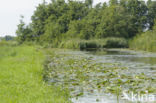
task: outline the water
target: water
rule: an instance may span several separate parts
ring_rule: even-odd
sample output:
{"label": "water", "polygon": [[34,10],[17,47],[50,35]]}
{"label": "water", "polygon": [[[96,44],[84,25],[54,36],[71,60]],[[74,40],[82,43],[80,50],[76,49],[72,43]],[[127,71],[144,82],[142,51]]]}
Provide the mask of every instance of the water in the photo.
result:
{"label": "water", "polygon": [[[128,67],[129,69],[128,73],[140,73],[140,72],[144,73],[149,76],[155,77],[156,75],[156,54],[152,53],[139,52],[128,50],[112,49],[108,49],[106,50],[89,50],[82,52],[89,56],[94,57],[92,58],[98,62],[107,63],[121,64],[119,65],[121,66]],[[71,100],[75,103],[118,103],[116,96],[103,94],[97,94],[99,93],[92,95],[85,95],[77,99],[73,99]],[[120,103],[127,103],[130,101],[126,101],[120,100]],[[98,97],[98,102],[97,100]]]}
{"label": "water", "polygon": [[152,73],[152,76],[156,75],[156,53],[139,52],[130,50],[116,49],[107,49],[109,50],[95,51],[89,51],[85,53],[91,55],[95,58],[94,59],[99,61],[103,63],[110,63],[108,62],[120,64],[121,66],[128,67],[131,71],[138,72],[143,72],[147,75],[151,75]]}
{"label": "water", "polygon": [[[85,57],[90,58],[96,62],[98,63],[102,63],[106,64],[105,66],[115,67],[115,66],[120,67],[125,67],[128,69],[119,71],[118,75],[129,75],[133,77],[133,75],[140,75],[141,73],[145,74],[147,78],[151,78],[155,80],[156,78],[156,53],[138,52],[130,50],[118,49],[107,49],[105,50],[94,50],[78,51],[74,51],[60,52],[60,54],[69,54],[72,56],[68,57],[67,56],[68,59]],[[85,83],[81,83],[81,85],[74,85],[68,86],[74,89],[74,92],[78,92],[81,91],[80,93],[84,92],[83,93],[83,95],[73,97],[71,100],[74,103],[131,103],[130,101],[124,100],[123,101],[120,97],[117,101],[117,96],[110,93],[104,93],[105,87],[99,89],[95,88],[96,86],[92,86],[94,87],[94,89],[89,85]],[[98,80],[99,77],[107,74],[106,72],[106,74],[99,72],[89,71],[89,73],[87,73],[86,71],[85,76],[89,76],[89,79],[93,85],[94,85],[98,82],[103,80],[104,78]],[[63,79],[58,79],[58,78],[56,79],[61,81],[55,84],[59,85],[57,84],[63,85],[65,81],[69,81],[69,85],[74,82],[69,80],[65,80],[63,75],[65,74],[62,69],[60,74],[58,73]],[[150,85],[152,85],[155,89],[156,87],[156,83],[152,83],[150,84],[148,80],[144,81],[147,82],[145,86]],[[66,75],[70,75],[70,79],[72,76],[74,79],[74,81],[80,81],[79,79],[75,78],[74,77],[74,73],[72,74],[71,75],[70,73]],[[108,64],[110,64],[111,62],[111,65],[107,65]],[[53,81],[53,78],[50,80]],[[94,81],[94,80],[96,80],[95,84]],[[65,56],[64,59],[66,59],[66,58]],[[115,79],[117,78],[112,78]]]}

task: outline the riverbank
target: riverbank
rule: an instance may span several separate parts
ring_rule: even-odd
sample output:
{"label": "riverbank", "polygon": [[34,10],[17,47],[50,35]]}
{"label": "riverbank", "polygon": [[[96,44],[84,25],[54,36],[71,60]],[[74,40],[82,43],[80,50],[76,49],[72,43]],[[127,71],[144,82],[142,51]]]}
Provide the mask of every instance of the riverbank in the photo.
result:
{"label": "riverbank", "polygon": [[43,70],[43,63],[45,58],[43,53],[35,47],[31,46],[11,46],[3,44],[4,45],[0,45],[0,80],[1,78],[0,85],[0,103],[68,103],[68,93],[62,90],[58,87],[51,85],[50,86],[43,81],[43,74],[42,76]]}

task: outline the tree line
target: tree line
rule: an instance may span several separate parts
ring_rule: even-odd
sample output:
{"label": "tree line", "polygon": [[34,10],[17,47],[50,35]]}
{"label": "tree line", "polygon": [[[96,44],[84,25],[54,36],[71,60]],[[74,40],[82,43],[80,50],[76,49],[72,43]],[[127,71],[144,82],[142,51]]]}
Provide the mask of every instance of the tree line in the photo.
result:
{"label": "tree line", "polygon": [[51,2],[49,3],[44,2],[38,5],[31,18],[32,22],[27,25],[23,22],[22,17],[18,26],[16,33],[18,37],[18,41],[21,43],[25,41],[33,41],[41,43],[58,43],[62,41],[63,40],[68,40],[76,38],[84,40],[97,39],[101,39],[111,37],[116,37],[121,38],[130,39],[139,34],[147,30],[152,30],[156,16],[156,2],[149,0],[146,2],[138,0],[109,0],[109,2],[99,3],[94,6],[93,5],[93,0],[77,1],[67,0],[69,1],[61,0],[51,0]]}

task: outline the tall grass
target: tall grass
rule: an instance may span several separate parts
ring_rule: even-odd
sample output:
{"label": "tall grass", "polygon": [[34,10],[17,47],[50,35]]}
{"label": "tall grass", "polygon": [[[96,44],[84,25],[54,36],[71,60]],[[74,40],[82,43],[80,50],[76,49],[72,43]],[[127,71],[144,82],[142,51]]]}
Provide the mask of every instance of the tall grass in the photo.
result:
{"label": "tall grass", "polygon": [[148,31],[140,35],[137,35],[134,39],[133,37],[133,41],[132,39],[129,44],[131,49],[140,50],[148,51],[152,52],[156,52],[156,31]]}
{"label": "tall grass", "polygon": [[7,45],[5,46],[0,44],[0,103],[68,103],[68,95],[65,91],[61,91],[59,87],[52,86],[48,86],[47,84],[43,82],[42,78],[42,74],[43,66],[42,64],[44,60],[44,56],[42,52],[40,50],[36,50],[35,47],[31,46],[21,46],[15,47]]}
{"label": "tall grass", "polygon": [[81,40],[79,39],[73,39],[69,40],[64,40],[60,43],[59,44],[57,47],[60,48],[73,49],[79,49],[80,48],[80,44]]}
{"label": "tall grass", "polygon": [[60,43],[58,47],[61,48],[75,49],[79,49],[83,50],[83,49],[98,48],[126,48],[128,47],[128,43],[126,39],[122,38],[118,38],[110,37],[111,38],[99,39],[83,40],[77,39],[65,40]]}

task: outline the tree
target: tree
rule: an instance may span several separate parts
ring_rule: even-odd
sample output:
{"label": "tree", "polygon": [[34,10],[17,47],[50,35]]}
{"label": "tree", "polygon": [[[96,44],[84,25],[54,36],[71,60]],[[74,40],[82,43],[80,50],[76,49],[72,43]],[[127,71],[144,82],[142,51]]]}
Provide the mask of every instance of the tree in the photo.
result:
{"label": "tree", "polygon": [[48,17],[46,4],[44,3],[40,4],[39,5],[36,9],[32,17],[31,16],[32,22],[32,24],[31,22],[33,32],[35,39],[39,41],[39,37],[44,34],[45,31],[44,30],[45,22]]}
{"label": "tree", "polygon": [[93,2],[93,0],[85,0],[86,5],[90,8],[92,8]]}
{"label": "tree", "polygon": [[104,10],[103,10],[102,14],[103,14],[101,19],[101,23],[97,26],[97,28],[95,32],[96,32],[96,36],[97,38],[114,37],[119,37],[130,38],[134,36],[135,36],[135,35],[138,31],[137,32],[137,28],[133,23],[132,21],[133,19],[134,18],[126,14],[126,12],[124,8],[120,6],[111,6],[109,7]]}
{"label": "tree", "polygon": [[148,19],[149,29],[152,29],[154,25],[154,20],[156,17],[156,2],[149,0],[148,0],[147,4],[148,10]]}
{"label": "tree", "polygon": [[128,2],[128,0],[120,0],[120,5],[126,8],[126,6]]}
{"label": "tree", "polygon": [[137,0],[128,0],[125,5],[125,7],[124,7],[127,13],[127,15],[128,15],[132,16],[133,20],[132,19],[133,24],[134,24],[138,27],[137,30],[141,32],[145,30],[144,29],[148,28],[147,27],[146,24],[147,26],[147,10],[148,10],[146,5],[145,2]]}
{"label": "tree", "polygon": [[32,31],[30,27],[25,25],[25,23],[23,21],[24,16],[21,16],[20,24],[17,26],[18,28],[16,31],[16,35],[17,33],[19,43],[23,43],[25,41],[30,40],[28,41],[33,40],[33,38]]}
{"label": "tree", "polygon": [[118,0],[109,0],[109,4],[112,5],[117,5],[118,4]]}
{"label": "tree", "polygon": [[150,0],[148,0],[148,2],[146,5],[144,1],[136,0],[109,0],[109,6],[106,2],[102,4],[100,3],[93,7],[93,0],[85,0],[85,2],[79,1],[68,0],[68,2],[65,2],[65,0],[51,0],[51,3],[47,3],[43,0],[43,3],[38,5],[32,17],[32,23],[26,26],[24,22],[22,20],[21,22],[18,26],[17,34],[20,36],[18,36],[22,41],[31,40],[36,40],[37,42],[44,41],[48,41],[48,43],[55,44],[64,39],[69,39],[73,38],[86,39],[86,40],[94,38],[118,37],[126,38],[128,39],[133,37],[137,34],[143,32],[148,26],[151,30],[154,24],[154,19],[156,16],[156,3],[155,3]]}
{"label": "tree", "polygon": [[87,17],[87,15],[89,11],[87,7],[86,9],[86,5],[84,3],[80,2],[70,1],[68,5],[69,7],[69,11],[67,12],[69,16],[71,19],[72,20],[80,20],[83,19],[86,15]]}

